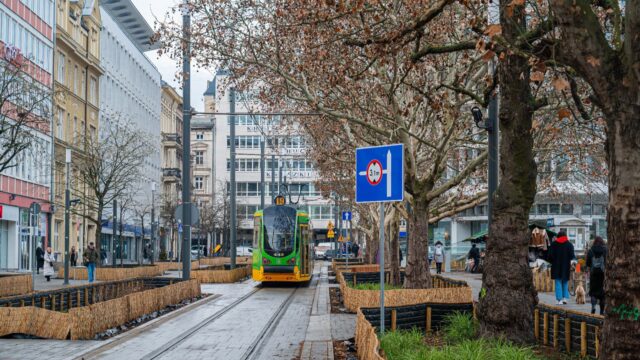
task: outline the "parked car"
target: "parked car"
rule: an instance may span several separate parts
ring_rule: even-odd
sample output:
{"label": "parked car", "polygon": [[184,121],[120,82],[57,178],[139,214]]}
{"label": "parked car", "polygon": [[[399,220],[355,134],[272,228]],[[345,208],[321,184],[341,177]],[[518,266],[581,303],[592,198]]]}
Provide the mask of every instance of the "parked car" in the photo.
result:
{"label": "parked car", "polygon": [[320,242],[322,243],[318,243],[318,245],[314,247],[315,253],[315,259],[324,259],[326,251],[332,249],[333,247],[333,243],[329,242]]}
{"label": "parked car", "polygon": [[325,260],[329,261],[336,257],[337,251],[332,249],[330,249],[325,251],[322,258]]}

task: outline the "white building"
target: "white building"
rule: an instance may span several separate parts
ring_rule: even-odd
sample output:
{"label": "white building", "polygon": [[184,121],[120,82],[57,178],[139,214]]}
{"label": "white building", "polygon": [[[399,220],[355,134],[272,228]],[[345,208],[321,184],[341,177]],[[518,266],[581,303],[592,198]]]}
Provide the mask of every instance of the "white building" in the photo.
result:
{"label": "white building", "polygon": [[[265,183],[265,206],[271,205],[273,195],[278,193],[277,188],[280,176],[279,168],[282,167],[283,182],[287,182],[291,200],[310,213],[315,241],[320,241],[326,238],[328,222],[334,220],[334,208],[331,201],[322,197],[316,186],[318,175],[309,157],[306,156],[307,142],[304,135],[293,127],[285,130],[279,117],[236,115],[235,119],[236,129],[236,166],[238,230],[238,243],[250,244],[252,235],[253,215],[260,207],[260,183],[261,179],[260,164],[260,142],[265,141],[266,166]],[[206,201],[214,195],[219,197],[229,187],[230,173],[230,116],[222,115],[199,115],[194,118],[192,125],[192,163],[194,163],[193,185],[195,202]],[[230,112],[230,92],[225,90],[224,85],[226,74],[220,70],[209,84],[204,95],[206,112]],[[250,103],[255,100],[249,95],[236,93],[235,112],[240,113],[249,112]],[[272,165],[271,156],[276,154],[276,162]],[[275,182],[272,182],[272,169],[275,169]],[[211,129],[210,135],[206,133],[207,123]]]}
{"label": "white building", "polygon": [[[144,168],[139,183],[132,186],[138,186],[137,200],[142,203],[150,203],[152,196],[152,184],[160,184],[162,175],[161,166],[161,74],[143,52],[157,49],[157,45],[151,45],[150,40],[153,31],[130,0],[102,0],[100,4],[102,22],[101,39],[101,65],[106,73],[100,78],[100,129],[108,127],[111,118],[119,116],[130,121],[131,126],[144,132],[153,149],[144,162]],[[131,259],[135,258],[134,251],[127,251],[127,258]],[[104,228],[103,233],[110,234],[112,229]],[[131,225],[136,220],[129,218],[127,222]],[[125,244],[125,249],[134,244]]]}

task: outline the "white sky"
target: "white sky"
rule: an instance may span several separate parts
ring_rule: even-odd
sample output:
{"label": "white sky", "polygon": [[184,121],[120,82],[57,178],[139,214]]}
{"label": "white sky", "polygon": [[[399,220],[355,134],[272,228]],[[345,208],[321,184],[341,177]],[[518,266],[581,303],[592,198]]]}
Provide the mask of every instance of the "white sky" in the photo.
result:
{"label": "white sky", "polygon": [[[182,2],[181,0],[132,0],[133,4],[137,7],[139,11],[145,18],[153,29],[155,19],[162,20],[169,9],[174,6]],[[197,68],[192,62],[191,93],[191,105],[198,111],[202,111],[204,106],[202,95],[206,89],[206,84],[207,80],[212,80],[216,69],[209,69],[205,70]],[[176,82],[175,75],[182,70],[182,62],[177,63],[165,55],[159,57],[156,51],[146,52],[149,59],[155,64],[162,76],[163,80],[173,86],[180,93],[182,93],[181,87],[181,83]],[[176,16],[181,16],[178,11]]]}

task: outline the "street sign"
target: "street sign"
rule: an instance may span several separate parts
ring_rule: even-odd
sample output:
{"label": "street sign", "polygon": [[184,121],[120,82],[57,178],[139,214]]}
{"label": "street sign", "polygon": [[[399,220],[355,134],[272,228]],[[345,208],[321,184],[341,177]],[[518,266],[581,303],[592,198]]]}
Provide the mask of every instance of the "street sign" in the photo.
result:
{"label": "street sign", "polygon": [[330,220],[327,225],[327,227],[329,230],[333,230],[334,229],[334,225]]}
{"label": "street sign", "polygon": [[340,235],[338,239],[339,240],[337,241],[342,243],[346,241],[344,237],[341,235]]}
{"label": "street sign", "polygon": [[352,213],[350,212],[342,212],[342,219],[345,221],[351,221],[352,217]]}
{"label": "street sign", "polygon": [[546,224],[547,227],[553,227],[554,225],[554,218],[548,218]]}
{"label": "street sign", "polygon": [[327,233],[327,237],[331,239],[333,239],[335,237],[335,233],[334,233],[333,229],[329,229]]}
{"label": "street sign", "polygon": [[402,201],[404,193],[404,177],[403,144],[390,145],[361,148],[356,149],[356,203],[381,202]]}
{"label": "street sign", "polygon": [[[194,225],[199,223],[199,211],[197,207],[193,204],[190,204],[191,210],[191,224],[189,225]],[[183,212],[184,204],[179,204],[176,208],[174,213],[175,219],[182,219],[183,217]]]}
{"label": "street sign", "polygon": [[178,223],[178,232],[181,233],[183,232],[183,228],[182,223]]}

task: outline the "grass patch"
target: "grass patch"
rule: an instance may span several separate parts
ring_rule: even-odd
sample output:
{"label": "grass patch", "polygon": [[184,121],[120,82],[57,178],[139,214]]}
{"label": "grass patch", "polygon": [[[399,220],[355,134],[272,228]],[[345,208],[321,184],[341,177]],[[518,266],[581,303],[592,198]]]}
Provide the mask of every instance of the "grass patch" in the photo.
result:
{"label": "grass patch", "polygon": [[458,312],[455,312],[446,316],[445,321],[447,325],[442,329],[442,335],[445,341],[449,344],[455,344],[466,340],[470,340],[475,338],[477,334],[477,323],[470,314],[466,314]]}
{"label": "grass patch", "polygon": [[517,346],[504,341],[479,339],[471,340],[464,340],[454,345],[447,345],[440,347],[429,347],[424,342],[424,336],[421,331],[417,330],[406,331],[387,332],[380,339],[382,349],[385,355],[388,360],[482,360],[486,359],[495,360],[545,360],[545,358],[538,355],[534,352],[532,348]]}
{"label": "grass patch", "polygon": [[[355,285],[351,282],[348,282],[348,286],[354,289],[359,290],[380,290],[380,286],[379,283],[359,283]],[[385,286],[385,290],[392,290],[403,289],[402,285],[393,285],[386,283]]]}

